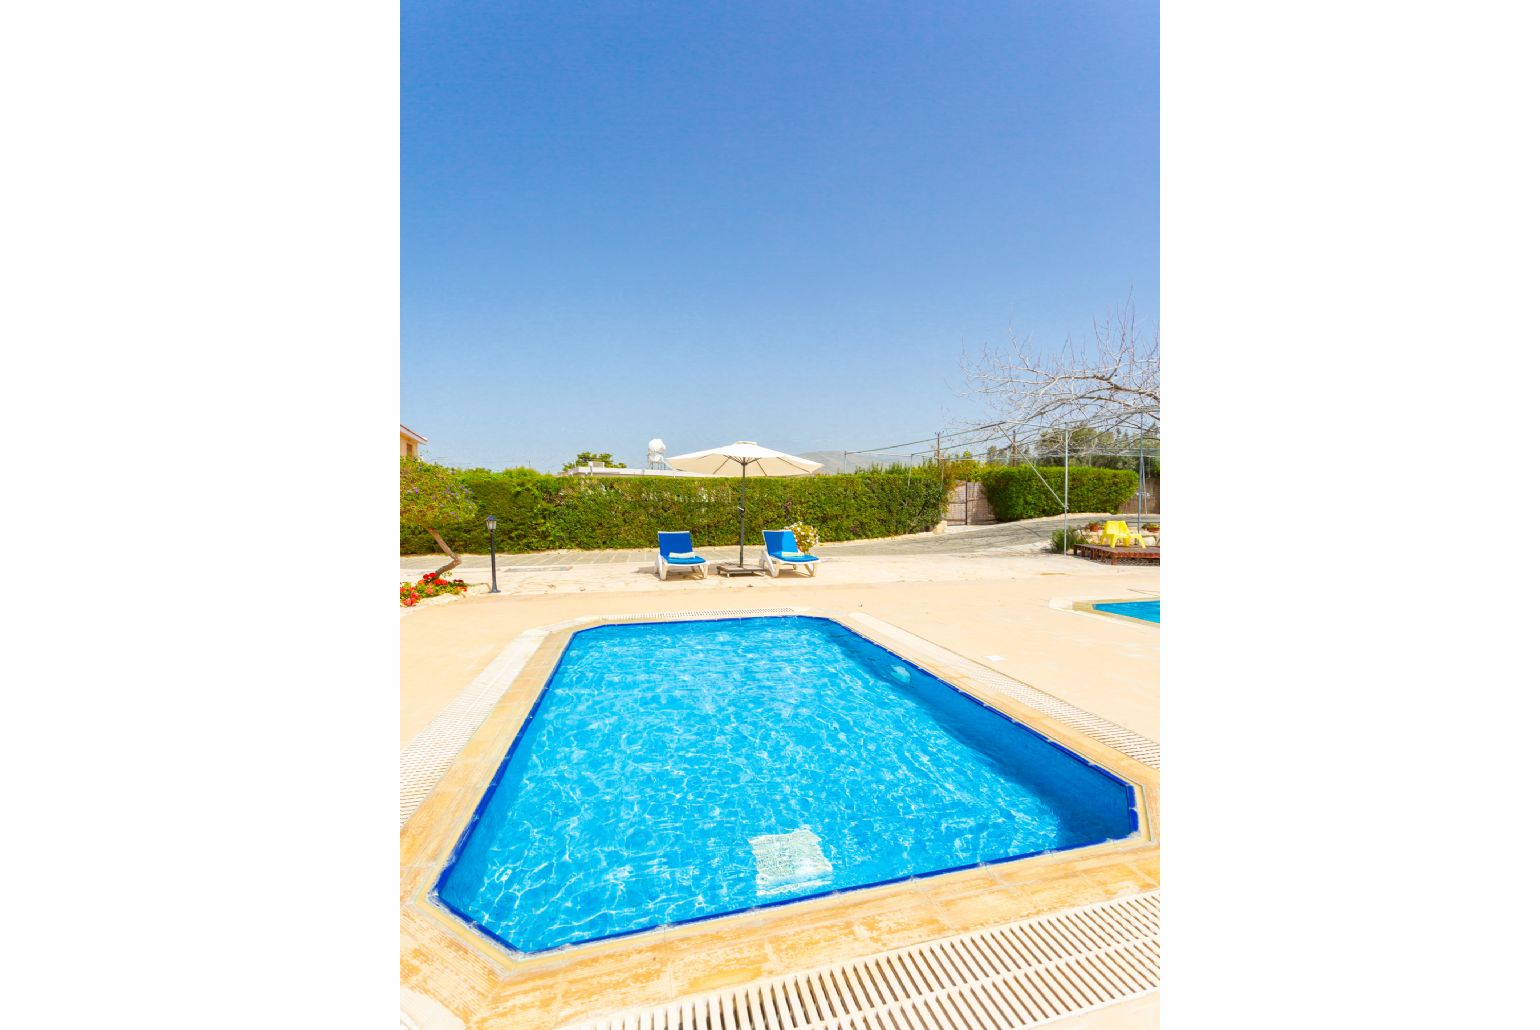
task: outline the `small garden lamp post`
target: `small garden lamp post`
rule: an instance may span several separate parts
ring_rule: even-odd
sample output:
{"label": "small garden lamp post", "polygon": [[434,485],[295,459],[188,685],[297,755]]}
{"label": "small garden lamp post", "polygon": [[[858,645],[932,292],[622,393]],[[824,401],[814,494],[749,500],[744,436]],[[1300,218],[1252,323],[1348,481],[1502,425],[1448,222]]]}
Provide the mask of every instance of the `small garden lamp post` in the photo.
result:
{"label": "small garden lamp post", "polygon": [[491,572],[491,586],[490,593],[495,594],[500,592],[497,585],[496,568],[496,558],[495,533],[497,522],[495,514],[489,514],[485,521],[489,536],[489,552]]}

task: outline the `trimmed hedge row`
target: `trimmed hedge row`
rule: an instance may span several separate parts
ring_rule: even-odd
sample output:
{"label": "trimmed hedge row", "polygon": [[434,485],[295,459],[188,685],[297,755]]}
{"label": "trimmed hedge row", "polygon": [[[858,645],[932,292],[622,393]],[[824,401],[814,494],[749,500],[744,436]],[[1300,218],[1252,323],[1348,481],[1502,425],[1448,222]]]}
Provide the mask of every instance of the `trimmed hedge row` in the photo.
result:
{"label": "trimmed hedge row", "polygon": [[[690,530],[697,547],[737,543],[739,481],[725,479],[556,477],[523,470],[465,470],[457,475],[478,502],[478,518],[441,530],[446,542],[459,552],[477,554],[488,551],[484,517],[494,513],[498,520],[497,540],[499,553],[522,553],[560,548],[591,549],[656,547],[658,530]],[[928,531],[945,517],[947,489],[934,473],[913,471],[750,479],[747,485],[747,542],[758,543],[761,528],[778,528],[798,520],[817,527],[825,543]],[[424,554],[438,551],[428,533],[402,525],[400,537],[401,554]]]}
{"label": "trimmed hedge row", "polygon": [[[1035,470],[1027,466],[987,466],[979,477],[989,503],[999,521],[1010,521],[1059,514],[1064,508],[1044,483],[1043,478],[1062,495],[1064,478],[1064,466],[1042,466]],[[1134,496],[1138,488],[1138,475],[1134,471],[1071,466],[1069,470],[1069,498],[1071,510],[1077,512],[1116,512],[1121,505]]]}

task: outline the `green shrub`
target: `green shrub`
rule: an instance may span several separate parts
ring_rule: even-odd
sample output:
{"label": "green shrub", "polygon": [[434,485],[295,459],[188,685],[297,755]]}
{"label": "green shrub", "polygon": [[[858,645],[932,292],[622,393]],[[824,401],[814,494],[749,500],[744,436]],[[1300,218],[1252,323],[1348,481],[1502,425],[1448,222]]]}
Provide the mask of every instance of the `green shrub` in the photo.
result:
{"label": "green shrub", "polygon": [[[603,478],[547,476],[523,468],[499,472],[466,469],[457,476],[478,503],[477,516],[440,530],[450,545],[466,553],[486,553],[488,542],[483,520],[490,514],[498,516],[497,544],[500,554],[560,549],[655,548],[659,530],[690,530],[697,547],[737,543],[739,481],[726,478],[627,477]],[[890,536],[927,531],[945,516],[946,490],[933,471],[873,471],[840,475],[749,479],[747,486],[747,543],[758,546],[762,529],[779,529],[798,521],[817,526],[823,542]],[[401,554],[420,554],[436,549],[428,533],[402,524],[400,538]]]}
{"label": "green shrub", "polygon": [[1084,535],[1078,530],[1074,529],[1065,530],[1061,528],[1053,531],[1051,542],[1051,550],[1057,553],[1067,553],[1077,545],[1083,543],[1085,539]]}
{"label": "green shrub", "polygon": [[[1062,513],[1063,508],[1053,492],[1063,493],[1064,466],[1044,466],[1034,469],[1028,466],[991,466],[984,469],[981,479],[988,502],[1000,521],[1013,521]],[[1138,488],[1138,473],[1124,470],[1071,466],[1069,470],[1069,505],[1072,512],[1116,512],[1121,505],[1134,496]]]}

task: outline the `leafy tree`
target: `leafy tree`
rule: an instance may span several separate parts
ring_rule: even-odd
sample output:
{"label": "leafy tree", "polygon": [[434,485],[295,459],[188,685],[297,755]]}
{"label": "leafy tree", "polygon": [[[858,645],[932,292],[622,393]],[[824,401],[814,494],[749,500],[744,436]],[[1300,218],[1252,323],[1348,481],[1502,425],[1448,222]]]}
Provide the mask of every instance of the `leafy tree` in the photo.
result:
{"label": "leafy tree", "polygon": [[428,463],[414,457],[402,456],[400,460],[400,520],[402,524],[427,531],[452,560],[434,573],[435,577],[443,575],[461,564],[461,560],[440,535],[440,530],[475,518],[478,514],[478,506],[471,492],[459,482],[453,471],[445,467]]}
{"label": "leafy tree", "polygon": [[960,482],[977,480],[985,463],[976,458],[971,452],[965,450],[960,456],[947,459],[945,463],[948,485],[954,485]]}
{"label": "leafy tree", "polygon": [[609,468],[626,468],[625,463],[614,461],[611,453],[607,452],[600,453],[587,451],[582,451],[577,455],[576,459],[563,465],[562,470],[567,471],[580,467],[587,467],[591,462],[594,466]]}

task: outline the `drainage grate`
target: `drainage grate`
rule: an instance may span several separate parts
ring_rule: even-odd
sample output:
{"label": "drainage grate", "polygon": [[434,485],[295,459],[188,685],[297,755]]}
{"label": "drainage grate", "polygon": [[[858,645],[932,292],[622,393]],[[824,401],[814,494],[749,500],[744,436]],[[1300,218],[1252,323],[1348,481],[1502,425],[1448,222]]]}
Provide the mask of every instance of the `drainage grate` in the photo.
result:
{"label": "drainage grate", "polygon": [[1160,769],[1160,744],[1108,720],[1079,708],[1054,696],[981,666],[975,675],[1002,692],[1051,716],[1102,743],[1153,769]]}
{"label": "drainage grate", "polygon": [[800,607],[775,607],[768,608],[732,609],[722,610],[644,613],[625,615],[605,616],[606,621],[672,620],[695,619],[712,619],[745,617],[765,615],[784,615],[806,610]]}
{"label": "drainage grate", "polygon": [[1144,995],[1159,987],[1159,890],[1027,919],[1015,923],[679,1000],[666,1005],[617,1013],[597,1021],[571,1025],[570,1030],[884,1030],[919,1028],[930,1030],[1009,1030],[1035,1026]]}
{"label": "drainage grate", "polygon": [[400,753],[400,825],[404,826],[433,788],[442,778],[458,755],[547,635],[547,629],[536,629],[521,633],[426,727],[416,735]]}
{"label": "drainage grate", "polygon": [[1102,717],[1086,711],[1061,699],[1023,683],[895,626],[863,613],[854,613],[849,618],[904,642],[904,649],[912,653],[929,654],[950,663],[961,663],[968,667],[973,677],[993,687],[1002,693],[1057,719],[1065,724],[1151,768],[1160,768],[1160,747],[1158,743]]}

